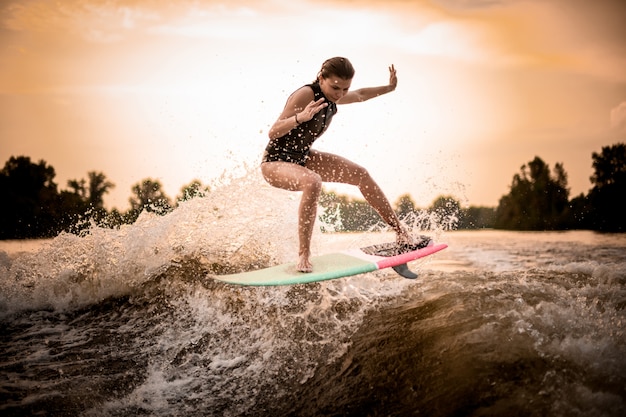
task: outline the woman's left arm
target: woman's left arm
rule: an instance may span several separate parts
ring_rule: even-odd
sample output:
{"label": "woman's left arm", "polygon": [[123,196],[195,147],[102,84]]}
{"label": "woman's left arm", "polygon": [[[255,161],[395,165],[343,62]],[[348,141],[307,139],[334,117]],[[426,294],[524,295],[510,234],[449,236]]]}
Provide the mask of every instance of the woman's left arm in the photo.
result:
{"label": "woman's left arm", "polygon": [[346,104],[365,101],[378,96],[394,91],[397,85],[397,81],[396,70],[392,64],[389,68],[390,75],[389,80],[389,84],[384,86],[363,88],[352,91],[350,91],[337,102],[337,104]]}

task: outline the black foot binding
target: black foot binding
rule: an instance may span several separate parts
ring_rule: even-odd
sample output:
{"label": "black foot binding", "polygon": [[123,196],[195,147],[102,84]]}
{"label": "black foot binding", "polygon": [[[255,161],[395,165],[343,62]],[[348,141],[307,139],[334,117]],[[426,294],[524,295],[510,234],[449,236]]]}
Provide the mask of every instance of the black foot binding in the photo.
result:
{"label": "black foot binding", "polygon": [[400,275],[405,278],[410,279],[414,279],[418,277],[418,275],[411,271],[408,267],[406,263],[404,264],[403,264],[392,267],[393,270]]}

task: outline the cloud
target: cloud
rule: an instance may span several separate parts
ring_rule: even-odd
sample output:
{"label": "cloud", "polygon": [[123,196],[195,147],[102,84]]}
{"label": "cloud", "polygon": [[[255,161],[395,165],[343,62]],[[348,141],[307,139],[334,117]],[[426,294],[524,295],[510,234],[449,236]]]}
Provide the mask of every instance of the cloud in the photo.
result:
{"label": "cloud", "polygon": [[152,27],[147,31],[152,34],[170,35],[194,38],[211,38],[222,39],[226,38],[241,39],[246,39],[257,35],[259,23],[266,20],[267,16],[261,17],[258,11],[247,7],[240,7],[228,8],[222,5],[207,5],[203,7],[196,5],[187,10],[179,16],[172,16],[161,24]]}
{"label": "cloud", "polygon": [[625,131],[626,133],[626,101],[624,101],[610,111],[610,118],[611,126],[613,129]]}
{"label": "cloud", "polygon": [[[573,2],[566,0],[431,0],[445,16],[447,20],[454,19],[480,27],[487,30],[478,40],[481,46],[490,45],[495,51],[484,50],[483,56],[492,55],[499,64],[503,58],[508,63],[555,69],[584,74],[614,82],[626,82],[626,42],[626,26],[623,21],[626,14],[626,0],[606,0]],[[463,43],[472,43],[472,37],[460,41],[451,38],[458,46],[456,54],[462,57]]]}
{"label": "cloud", "polygon": [[77,35],[89,42],[100,43],[110,43],[122,40],[125,34],[147,22],[153,22],[159,19],[159,15],[151,10],[140,7],[109,2],[95,1],[86,2],[82,1],[46,2],[42,1],[9,4],[4,8],[2,19],[0,23],[6,29],[17,32],[31,32],[47,34],[60,34]]}

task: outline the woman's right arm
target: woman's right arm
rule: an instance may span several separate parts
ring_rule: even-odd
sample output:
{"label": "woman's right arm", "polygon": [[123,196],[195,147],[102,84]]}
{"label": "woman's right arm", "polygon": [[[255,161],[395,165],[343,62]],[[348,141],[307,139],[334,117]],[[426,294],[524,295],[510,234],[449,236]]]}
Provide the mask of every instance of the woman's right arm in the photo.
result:
{"label": "woman's right arm", "polygon": [[312,89],[308,87],[302,87],[291,95],[288,99],[283,111],[279,117],[270,128],[268,135],[271,140],[283,136],[303,122],[311,120],[315,114],[328,105],[323,98],[313,102],[314,95]]}

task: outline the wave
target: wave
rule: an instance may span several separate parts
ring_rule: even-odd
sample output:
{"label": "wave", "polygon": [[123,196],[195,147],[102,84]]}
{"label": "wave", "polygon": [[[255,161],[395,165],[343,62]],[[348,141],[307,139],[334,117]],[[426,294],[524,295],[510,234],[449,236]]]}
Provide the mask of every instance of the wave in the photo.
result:
{"label": "wave", "polygon": [[[106,298],[130,294],[161,271],[188,260],[196,260],[209,272],[223,273],[228,271],[261,267],[277,261],[282,251],[277,245],[289,245],[289,222],[284,220],[295,201],[285,194],[270,192],[252,175],[219,188],[204,198],[197,198],[184,202],[174,211],[162,217],[144,211],[134,224],[112,229],[93,226],[80,236],[63,233],[33,253],[22,253],[14,257],[0,256],[0,276],[2,284],[0,303],[3,312],[24,308],[37,309],[43,308],[70,309],[98,302]],[[276,242],[275,235],[284,233],[287,238]]]}

